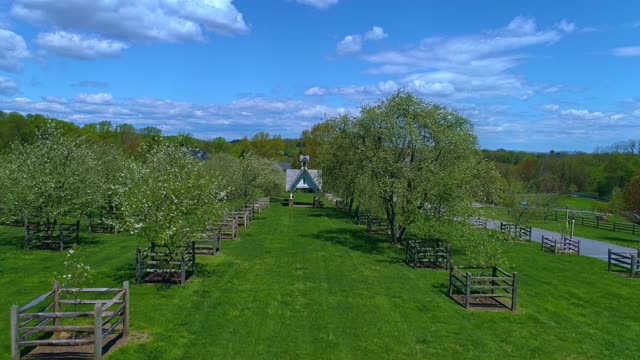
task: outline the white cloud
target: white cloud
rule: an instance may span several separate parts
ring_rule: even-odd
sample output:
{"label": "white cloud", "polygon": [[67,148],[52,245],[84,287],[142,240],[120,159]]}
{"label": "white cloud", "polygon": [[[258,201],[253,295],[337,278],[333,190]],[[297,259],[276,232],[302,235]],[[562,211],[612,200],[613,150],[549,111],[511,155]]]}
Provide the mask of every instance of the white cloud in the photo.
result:
{"label": "white cloud", "polygon": [[614,56],[625,57],[633,57],[640,56],[640,46],[628,46],[626,47],[613,48],[612,53]]}
{"label": "white cloud", "polygon": [[46,102],[55,103],[64,104],[68,102],[67,99],[61,97],[51,96],[44,96],[43,99]]}
{"label": "white cloud", "polygon": [[578,119],[588,120],[601,119],[605,117],[605,114],[601,112],[593,112],[588,110],[580,109],[581,110],[575,109],[567,109],[569,110],[564,110],[560,112],[563,116]]}
{"label": "white cloud", "polygon": [[97,104],[108,104],[112,102],[113,98],[112,94],[106,93],[99,93],[91,94],[81,93],[75,96],[75,100],[80,103]]}
{"label": "white cloud", "polygon": [[86,37],[82,35],[61,31],[51,33],[40,33],[35,40],[36,43],[49,52],[62,56],[84,60],[94,59],[104,57],[112,57],[120,55],[121,51],[127,48],[128,45],[119,41]]}
{"label": "white cloud", "polygon": [[303,129],[310,126],[326,117],[349,111],[357,114],[357,109],[350,109],[325,105],[306,101],[257,97],[239,99],[225,104],[198,104],[151,98],[116,99],[110,94],[80,94],[65,102],[56,97],[46,97],[41,101],[33,101],[27,98],[0,99],[0,110],[39,113],[81,123],[109,120],[115,123],[130,123],[137,127],[156,126],[172,134],[179,132],[188,132],[200,137],[213,137],[223,135],[229,138],[237,138],[255,133],[262,130],[293,137],[298,136]]}
{"label": "white cloud", "polygon": [[384,39],[389,36],[384,31],[384,29],[378,26],[372,26],[374,27],[363,35],[355,34],[348,35],[343,38],[336,46],[336,50],[339,55],[345,55],[354,54],[360,52],[362,49],[364,41],[375,41]]}
{"label": "white cloud", "polygon": [[383,28],[378,26],[373,26],[373,28],[364,35],[365,40],[381,40],[388,37],[388,34],[385,33]]}
{"label": "white cloud", "polygon": [[240,34],[249,31],[242,15],[235,7],[231,0],[141,0],[137,1],[121,0],[99,0],[95,1],[77,0],[16,0],[11,9],[11,14],[20,19],[38,25],[50,25],[60,29],[73,29],[77,31],[87,31],[108,38],[114,38],[129,41],[156,41],[179,42],[194,40],[203,40],[205,31],[221,34]]}
{"label": "white cloud", "polygon": [[362,37],[359,35],[348,35],[336,45],[336,50],[338,54],[343,55],[352,54],[361,51],[362,47]]}
{"label": "white cloud", "polygon": [[562,19],[557,25],[558,29],[567,33],[570,33],[576,30],[576,26],[575,23],[568,22],[566,19]]}
{"label": "white cloud", "polygon": [[338,0],[296,0],[298,3],[318,8],[319,9],[324,10],[338,3]]}
{"label": "white cloud", "polygon": [[22,60],[30,57],[30,53],[23,38],[19,35],[8,30],[0,29],[0,70],[11,72],[19,72],[23,70]]}
{"label": "white cloud", "polygon": [[16,95],[19,91],[19,87],[16,81],[15,80],[3,77],[0,77],[0,95],[9,96]]}
{"label": "white cloud", "polygon": [[304,91],[304,94],[310,96],[323,95],[326,93],[326,89],[325,89],[318,87],[313,87]]}
{"label": "white cloud", "polygon": [[560,107],[559,105],[555,104],[547,104],[543,106],[543,109],[551,111],[557,111]]}

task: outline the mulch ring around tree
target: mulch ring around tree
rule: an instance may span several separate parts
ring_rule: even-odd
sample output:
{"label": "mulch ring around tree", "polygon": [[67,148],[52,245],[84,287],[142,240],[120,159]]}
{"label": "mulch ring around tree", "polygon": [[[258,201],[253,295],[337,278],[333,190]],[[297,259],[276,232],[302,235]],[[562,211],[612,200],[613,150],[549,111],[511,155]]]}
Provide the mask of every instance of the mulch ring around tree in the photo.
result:
{"label": "mulch ring around tree", "polygon": [[[25,360],[71,360],[69,359],[88,360],[93,359],[94,349],[94,344],[79,346],[39,346],[35,348],[28,354],[21,358]],[[112,335],[108,336],[103,343],[103,356],[108,356],[109,353],[121,346],[128,344],[140,344],[149,341],[149,336],[145,333],[139,333],[131,332],[128,339],[123,339],[122,334]]]}
{"label": "mulch ring around tree", "polygon": [[[511,311],[508,307],[501,302],[493,298],[483,297],[478,298],[472,298],[470,303],[469,310],[494,311]],[[465,302],[464,301],[465,296],[461,294],[455,294],[451,296],[458,304],[464,307]]]}

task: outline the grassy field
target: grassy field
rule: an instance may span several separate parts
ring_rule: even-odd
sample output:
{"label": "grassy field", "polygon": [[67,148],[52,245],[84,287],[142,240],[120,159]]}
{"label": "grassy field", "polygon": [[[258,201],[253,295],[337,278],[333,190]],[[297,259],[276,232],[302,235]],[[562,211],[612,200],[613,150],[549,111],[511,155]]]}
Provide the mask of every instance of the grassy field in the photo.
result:
{"label": "grassy field", "polygon": [[[510,270],[520,272],[519,313],[466,311],[445,295],[448,278],[446,271],[414,270],[402,263],[402,249],[386,245],[386,239],[367,236],[364,228],[354,225],[333,209],[289,208],[274,202],[237,240],[225,242],[221,253],[213,257],[199,257],[199,272],[186,286],[134,285],[131,290],[131,324],[133,332],[147,337],[148,341],[118,348],[109,355],[109,359],[383,359],[490,359],[635,359],[640,355],[640,314],[637,310],[640,281],[608,273],[604,262],[584,257],[558,257],[541,253],[534,244],[514,244],[509,248]],[[25,251],[20,249],[22,231],[15,228],[0,228],[0,284],[2,291],[0,306],[6,313],[5,321],[0,322],[0,354],[7,359],[9,350],[8,311],[12,303],[23,304],[50,288],[52,272],[61,271],[64,254],[46,251]],[[124,279],[133,280],[135,239],[125,236],[104,235],[87,242],[84,249],[95,272],[92,283],[101,286],[118,286]]]}
{"label": "grassy field", "polygon": [[[631,233],[615,232],[609,230],[599,229],[587,226],[583,226],[577,221],[573,232],[575,236],[587,238],[630,247],[640,248],[640,234],[632,235]],[[554,231],[561,233],[567,233],[565,226],[565,221],[555,221],[539,219],[530,219],[532,220],[526,221],[527,225],[547,230]],[[485,207],[478,210],[479,215],[487,218],[509,222],[514,220],[508,214],[507,208],[495,208]]]}
{"label": "grassy field", "polygon": [[561,195],[558,199],[557,208],[563,208],[568,207],[574,210],[600,210],[607,207],[608,203],[606,202],[588,198],[584,198],[566,195]]}

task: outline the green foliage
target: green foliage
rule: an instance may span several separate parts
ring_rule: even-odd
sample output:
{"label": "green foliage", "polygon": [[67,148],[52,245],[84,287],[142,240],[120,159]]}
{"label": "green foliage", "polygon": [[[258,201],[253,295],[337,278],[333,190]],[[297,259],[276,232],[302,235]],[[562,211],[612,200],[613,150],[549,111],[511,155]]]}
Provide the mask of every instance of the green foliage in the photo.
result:
{"label": "green foliage", "polygon": [[[111,192],[109,179],[118,174],[117,155],[112,149],[102,148],[90,143],[85,138],[65,135],[59,125],[50,122],[46,127],[36,133],[35,140],[30,143],[14,142],[11,151],[4,156],[0,165],[0,186],[3,190],[0,196],[3,220],[8,221],[20,218],[26,220],[34,218],[54,220],[63,217],[77,217],[96,210],[105,204],[105,200]],[[110,164],[109,168],[103,171],[102,163]]]}
{"label": "green foliage", "polygon": [[[424,216],[431,218],[451,218],[469,213],[472,200],[492,197],[480,193],[495,183],[497,173],[483,160],[469,120],[442,106],[428,103],[405,92],[400,92],[372,106],[363,106],[359,117],[351,118],[344,116],[332,120],[328,138],[323,149],[323,167],[325,180],[329,187],[348,199],[355,199],[375,212],[385,214],[390,226],[392,241],[401,241],[407,228]],[[367,200],[373,196],[380,201]]]}
{"label": "green foliage", "polygon": [[243,206],[244,204],[251,203],[262,197],[267,197],[272,196],[281,192],[284,182],[284,174],[282,170],[269,160],[261,158],[251,153],[247,153],[243,157],[238,158],[225,154],[219,154],[212,157],[207,163],[208,168],[214,173],[221,177],[225,187],[228,190],[226,198],[236,206]]}
{"label": "green foliage", "polygon": [[[59,282],[60,287],[78,289],[86,286],[92,275],[92,269],[87,263],[86,258],[80,250],[80,247],[76,244],[66,252],[66,257],[64,263],[64,270],[62,274],[54,273],[54,280]],[[74,298],[78,299],[79,292],[73,290]]]}
{"label": "green foliage", "polygon": [[155,146],[146,146],[141,149],[141,161],[132,164],[130,175],[130,184],[119,200],[123,219],[121,225],[147,243],[155,242],[162,245],[173,246],[180,244],[185,237],[195,229],[203,227],[214,220],[219,216],[227,189],[222,187],[220,179],[209,171],[203,162],[195,158],[188,149],[169,144],[163,144]]}

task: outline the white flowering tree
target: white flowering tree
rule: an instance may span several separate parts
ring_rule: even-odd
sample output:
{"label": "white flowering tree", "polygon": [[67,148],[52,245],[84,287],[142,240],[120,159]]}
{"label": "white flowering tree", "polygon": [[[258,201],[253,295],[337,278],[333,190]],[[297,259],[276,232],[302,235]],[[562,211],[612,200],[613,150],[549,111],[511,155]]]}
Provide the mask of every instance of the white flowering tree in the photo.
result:
{"label": "white flowering tree", "polygon": [[195,158],[189,150],[173,145],[163,144],[159,145],[144,145],[141,149],[141,161],[133,163],[130,172],[130,184],[119,200],[123,227],[135,234],[145,243],[154,243],[171,247],[179,246],[184,238],[195,229],[204,227],[214,220],[220,215],[226,192],[219,177],[208,170],[204,162]]}
{"label": "white flowering tree", "polygon": [[54,221],[61,218],[85,215],[90,211],[103,203],[108,183],[103,176],[105,172],[99,171],[102,159],[100,155],[99,147],[80,137],[66,136],[57,125],[51,123],[36,134],[36,140],[29,144],[17,142],[12,145],[9,152],[0,160],[0,185],[2,189],[0,199],[2,204],[0,217],[6,222],[20,218],[27,224],[31,220],[45,220]]}

